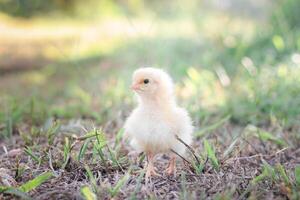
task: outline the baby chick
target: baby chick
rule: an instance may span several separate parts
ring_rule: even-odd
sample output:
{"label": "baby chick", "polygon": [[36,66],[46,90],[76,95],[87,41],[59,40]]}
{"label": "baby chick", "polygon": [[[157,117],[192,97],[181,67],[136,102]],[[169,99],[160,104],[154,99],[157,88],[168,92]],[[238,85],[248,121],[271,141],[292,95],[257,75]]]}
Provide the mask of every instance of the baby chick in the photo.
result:
{"label": "baby chick", "polygon": [[[146,170],[146,179],[152,175],[158,175],[155,170],[153,163],[154,156],[159,153],[168,153],[171,149],[180,155],[184,155],[186,147],[176,139],[176,135],[188,145],[192,143],[192,135],[193,129],[192,122],[186,110],[177,106],[174,93],[174,85],[172,79],[167,73],[160,69],[148,67],[150,68],[141,68],[136,70],[133,75],[131,89],[137,94],[138,100],[138,106],[133,111],[127,119],[125,123],[125,133],[131,140],[130,145],[140,152],[146,152],[148,163]],[[166,173],[171,174],[175,174],[175,166],[176,158],[175,154],[172,154]]]}

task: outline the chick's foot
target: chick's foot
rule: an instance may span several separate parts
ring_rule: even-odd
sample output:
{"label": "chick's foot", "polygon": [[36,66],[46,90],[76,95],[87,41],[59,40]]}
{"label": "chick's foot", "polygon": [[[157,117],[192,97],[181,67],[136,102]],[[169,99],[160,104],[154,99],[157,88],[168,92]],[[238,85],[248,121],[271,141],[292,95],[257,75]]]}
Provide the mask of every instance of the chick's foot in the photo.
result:
{"label": "chick's foot", "polygon": [[148,163],[146,169],[146,173],[145,177],[147,181],[148,180],[150,176],[160,176],[160,174],[158,174],[155,170],[153,161],[154,157],[153,153],[151,152],[149,152],[147,156],[148,160]]}
{"label": "chick's foot", "polygon": [[169,162],[167,169],[165,171],[166,174],[169,175],[175,175],[176,171],[176,168],[175,157],[172,157]]}
{"label": "chick's foot", "polygon": [[156,176],[160,177],[161,175],[156,172],[154,166],[151,164],[149,164],[146,169],[146,177],[145,177],[147,181],[151,176]]}

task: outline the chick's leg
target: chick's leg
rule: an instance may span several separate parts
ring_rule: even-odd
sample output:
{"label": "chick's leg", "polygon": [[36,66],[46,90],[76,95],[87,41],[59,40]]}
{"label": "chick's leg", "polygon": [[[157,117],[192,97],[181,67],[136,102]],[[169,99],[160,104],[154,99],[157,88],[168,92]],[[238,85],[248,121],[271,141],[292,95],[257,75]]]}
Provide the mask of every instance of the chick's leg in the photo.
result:
{"label": "chick's leg", "polygon": [[176,170],[176,156],[174,155],[172,155],[169,162],[168,166],[166,170],[166,173],[169,175],[175,174]]}
{"label": "chick's leg", "polygon": [[160,176],[155,170],[153,162],[154,155],[150,152],[148,154],[147,152],[148,163],[146,169],[146,177],[144,178],[148,179],[148,178],[153,175],[154,176]]}

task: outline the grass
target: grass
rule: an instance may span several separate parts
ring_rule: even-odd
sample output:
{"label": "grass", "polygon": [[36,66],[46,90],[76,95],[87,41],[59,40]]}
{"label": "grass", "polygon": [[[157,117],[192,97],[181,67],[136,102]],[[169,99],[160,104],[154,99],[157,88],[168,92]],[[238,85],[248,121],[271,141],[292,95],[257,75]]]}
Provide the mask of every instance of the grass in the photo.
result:
{"label": "grass", "polygon": [[204,140],[204,148],[206,152],[208,157],[212,164],[215,169],[218,170],[219,168],[219,163],[215,154],[215,152],[212,146],[211,145],[207,140]]}
{"label": "grass", "polygon": [[[8,46],[3,51],[7,56],[0,55],[0,94],[0,199],[9,199],[17,196],[24,199],[74,198],[95,199],[115,198],[146,199],[237,199],[275,197],[293,199],[299,199],[300,177],[299,163],[300,77],[300,30],[287,6],[278,7],[270,17],[264,21],[251,18],[239,18],[213,9],[207,14],[204,9],[191,15],[186,12],[172,12],[173,17],[161,16],[152,19],[148,12],[145,16],[131,17],[123,14],[91,23],[78,21],[47,19],[33,19],[26,22],[32,26],[24,26],[22,20],[0,16],[7,26],[3,33],[6,39],[0,39],[0,44]],[[123,136],[124,132],[122,128],[125,119],[134,106],[133,94],[129,90],[131,72],[137,67],[146,65],[162,67],[174,77],[179,104],[188,109],[193,119],[196,129],[193,142],[185,161],[179,158],[177,177],[162,176],[153,178],[149,184],[145,183],[143,166],[146,162],[145,155],[134,156]],[[25,52],[21,47],[15,51],[16,39],[15,32],[21,33],[17,40],[29,48],[27,60],[21,60]],[[160,173],[167,166],[168,156],[159,155],[156,164]],[[12,65],[9,56],[21,61]],[[34,38],[25,34],[29,29],[33,31]],[[25,65],[28,60],[38,66]],[[53,34],[59,29],[61,34]]]}
{"label": "grass", "polygon": [[2,187],[0,188],[0,192],[6,194],[12,194],[17,196],[21,198],[22,199],[32,199],[31,197],[26,194],[28,192],[34,189],[52,177],[54,175],[50,172],[47,172],[40,175],[39,175],[32,180],[29,181],[23,184],[18,188],[8,187]]}

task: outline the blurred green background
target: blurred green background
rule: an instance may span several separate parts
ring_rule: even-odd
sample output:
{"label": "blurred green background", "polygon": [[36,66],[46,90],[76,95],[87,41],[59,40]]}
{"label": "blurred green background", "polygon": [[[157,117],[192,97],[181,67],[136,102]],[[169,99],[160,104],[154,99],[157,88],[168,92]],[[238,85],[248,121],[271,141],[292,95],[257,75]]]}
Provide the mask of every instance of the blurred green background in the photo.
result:
{"label": "blurred green background", "polygon": [[212,0],[160,1],[130,0],[126,1],[90,0],[83,1],[75,0],[0,0],[0,125],[1,137],[11,136],[19,126],[28,125],[37,126],[42,124],[51,117],[66,119],[88,118],[99,124],[104,124],[108,122],[122,120],[134,105],[133,95],[129,88],[131,72],[138,67],[147,66],[161,67],[169,72],[175,79],[179,104],[187,107],[191,113],[197,127],[205,126],[227,115],[231,115],[231,122],[242,126],[250,123],[260,126],[280,126],[284,128],[292,128],[300,125],[300,0],[255,0],[251,1],[237,0]]}

